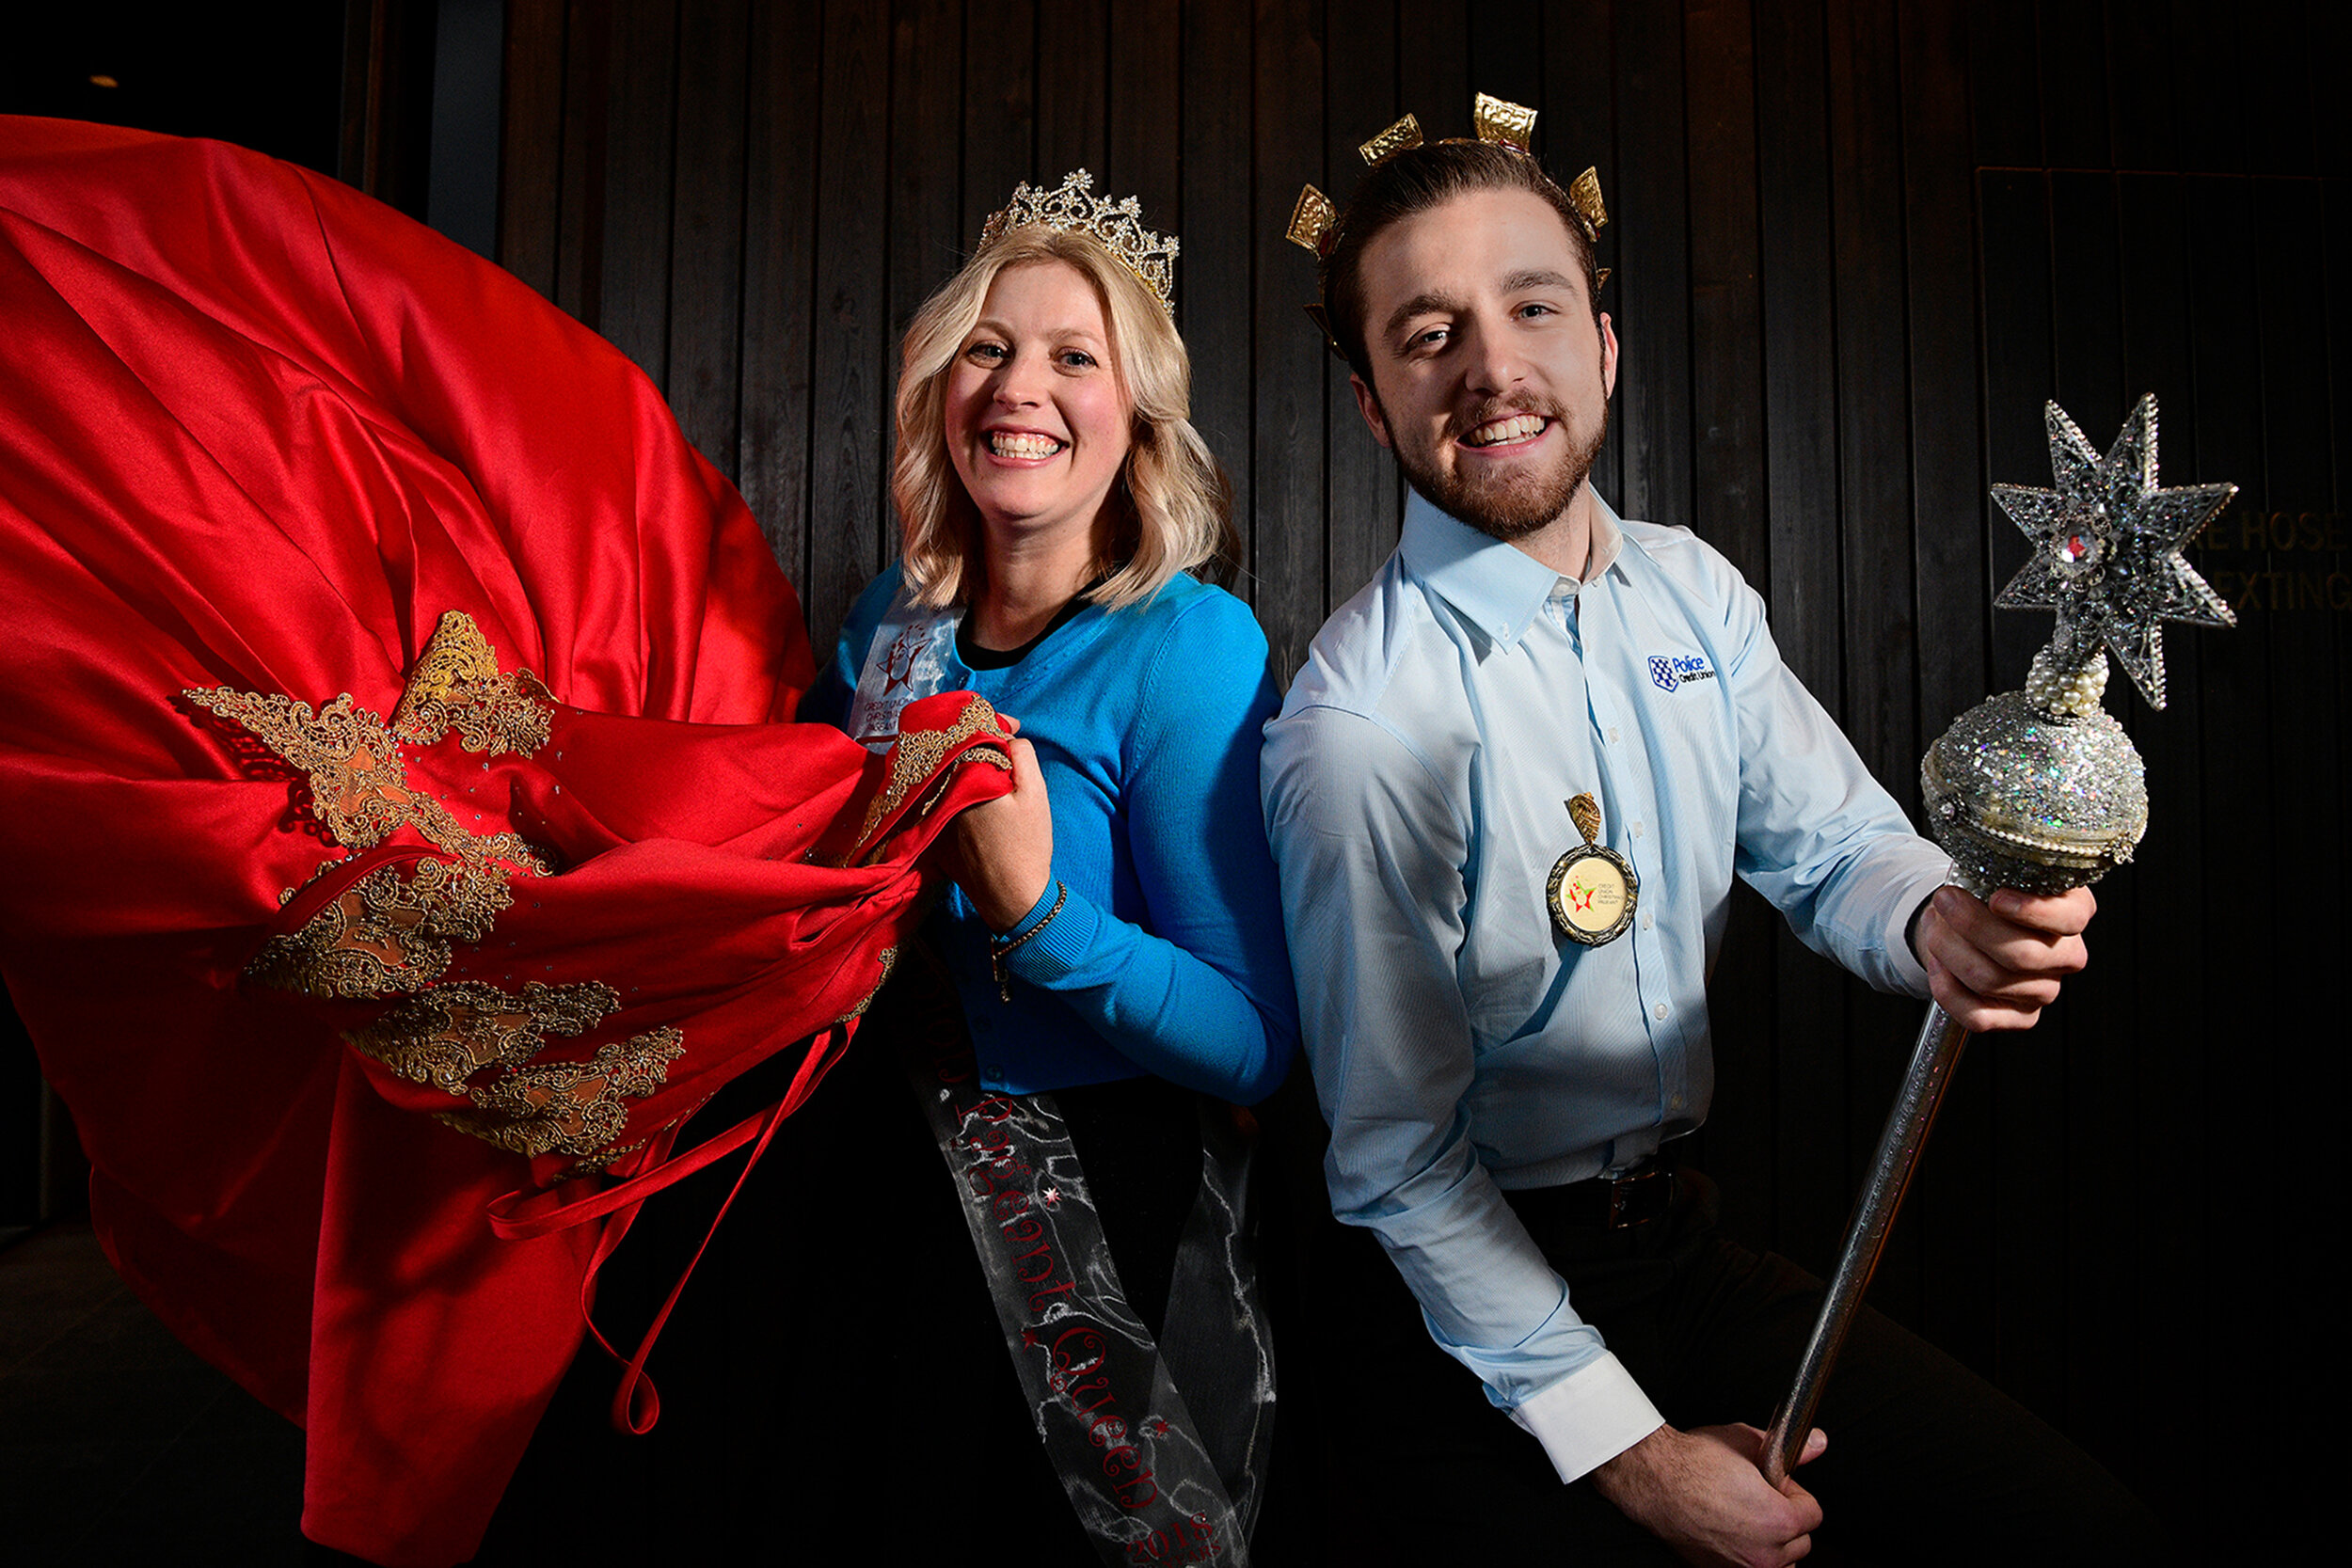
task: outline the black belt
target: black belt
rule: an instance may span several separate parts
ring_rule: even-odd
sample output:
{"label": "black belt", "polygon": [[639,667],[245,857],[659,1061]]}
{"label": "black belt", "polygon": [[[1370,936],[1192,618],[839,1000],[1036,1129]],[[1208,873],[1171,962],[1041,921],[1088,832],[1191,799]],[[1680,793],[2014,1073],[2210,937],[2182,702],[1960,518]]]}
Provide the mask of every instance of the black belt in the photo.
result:
{"label": "black belt", "polygon": [[1663,1218],[1669,1211],[1675,1186],[1672,1162],[1654,1155],[1617,1174],[1553,1187],[1507,1191],[1505,1196],[1533,1229],[1570,1227],[1597,1230],[1629,1229]]}

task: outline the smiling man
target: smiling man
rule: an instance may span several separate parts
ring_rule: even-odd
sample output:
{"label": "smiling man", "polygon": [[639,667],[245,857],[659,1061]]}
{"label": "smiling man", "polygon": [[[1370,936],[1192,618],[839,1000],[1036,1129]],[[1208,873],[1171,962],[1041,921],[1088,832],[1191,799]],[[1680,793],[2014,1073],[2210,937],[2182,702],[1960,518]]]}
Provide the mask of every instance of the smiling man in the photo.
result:
{"label": "smiling man", "polygon": [[1883,989],[1935,996],[1972,1029],[2026,1028],[2082,961],[2091,897],[1967,896],[1778,657],[1758,597],[1718,553],[1680,527],[1619,519],[1588,483],[1618,369],[1615,333],[1596,301],[1595,218],[1516,147],[1464,142],[1409,148],[1375,166],[1320,249],[1329,319],[1371,436],[1394,453],[1412,488],[1396,553],[1325,626],[1268,732],[1262,772],[1310,1054],[1331,1139],[1326,1172],[1338,1218],[1325,1288],[1350,1562],[1788,1562],[1804,1555],[1827,1505],[1835,1536],[1895,1561],[2147,1560],[2150,1520],[2117,1482],[2019,1406],[1881,1318],[1858,1325],[1822,1414],[1836,1449],[1776,1490],[1756,1468],[1763,1423],[1795,1364],[1820,1287],[1783,1259],[1746,1253],[1717,1234],[1713,1186],[1672,1163],[1670,1143],[1706,1117],[1713,1081],[1705,990],[1736,874],[1774,902],[1803,940]]}

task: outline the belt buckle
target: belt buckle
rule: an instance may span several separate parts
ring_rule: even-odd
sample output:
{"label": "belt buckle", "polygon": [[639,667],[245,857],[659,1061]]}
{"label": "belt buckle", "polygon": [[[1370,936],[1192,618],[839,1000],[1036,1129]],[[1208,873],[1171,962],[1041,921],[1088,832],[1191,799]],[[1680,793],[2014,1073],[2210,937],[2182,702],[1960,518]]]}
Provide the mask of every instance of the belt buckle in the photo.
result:
{"label": "belt buckle", "polygon": [[1654,1221],[1662,1210],[1663,1190],[1652,1186],[1664,1180],[1668,1173],[1653,1159],[1609,1180],[1608,1207],[1603,1227],[1612,1230],[1636,1227]]}

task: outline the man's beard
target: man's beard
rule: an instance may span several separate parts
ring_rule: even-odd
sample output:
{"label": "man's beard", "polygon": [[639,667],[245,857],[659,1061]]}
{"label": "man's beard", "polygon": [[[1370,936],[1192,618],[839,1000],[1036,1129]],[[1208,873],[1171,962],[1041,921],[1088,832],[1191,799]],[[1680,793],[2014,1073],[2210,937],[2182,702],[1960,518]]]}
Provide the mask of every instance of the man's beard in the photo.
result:
{"label": "man's beard", "polygon": [[[1557,406],[1493,405],[1456,424],[1464,432],[1511,413],[1532,413],[1550,419],[1569,444],[1563,458],[1548,469],[1523,471],[1481,482],[1467,478],[1458,468],[1450,473],[1438,467],[1432,449],[1426,450],[1400,441],[1392,447],[1398,463],[1414,489],[1451,515],[1506,544],[1533,534],[1561,516],[1584,483],[1606,437],[1608,412],[1605,401],[1599,406],[1599,421],[1584,439]],[[1450,430],[1440,440],[1454,437]]]}

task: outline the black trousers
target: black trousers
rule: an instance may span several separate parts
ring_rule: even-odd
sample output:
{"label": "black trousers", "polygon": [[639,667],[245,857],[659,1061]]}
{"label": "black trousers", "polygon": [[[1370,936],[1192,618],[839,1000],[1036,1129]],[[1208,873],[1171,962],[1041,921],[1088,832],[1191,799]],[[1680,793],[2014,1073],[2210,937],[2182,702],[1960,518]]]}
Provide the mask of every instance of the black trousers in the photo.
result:
{"label": "black trousers", "polygon": [[[1603,1499],[1588,1480],[1564,1486],[1536,1441],[1488,1402],[1475,1377],[1435,1346],[1403,1281],[1368,1232],[1330,1225],[1317,1238],[1326,1252],[1311,1313],[1324,1333],[1327,1531],[1331,1561],[1357,1564],[1670,1564],[1673,1555]],[[2022,1406],[1916,1337],[1867,1309],[1855,1324],[1826,1391],[1818,1423],[1831,1438],[1827,1453],[1797,1473],[1825,1510],[1812,1561],[1886,1564],[2139,1564],[2169,1560],[2170,1546],[2151,1513],[2111,1475]],[[1558,1223],[1541,1194],[1514,1195],[1514,1205],[1569,1287],[1571,1300],[1676,1427],[1740,1421],[1765,1426],[1795,1369],[1823,1291],[1820,1282],[1782,1258],[1748,1252],[1719,1234],[1715,1188],[1702,1174],[1683,1171],[1667,1218],[1614,1233]]]}

